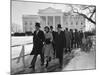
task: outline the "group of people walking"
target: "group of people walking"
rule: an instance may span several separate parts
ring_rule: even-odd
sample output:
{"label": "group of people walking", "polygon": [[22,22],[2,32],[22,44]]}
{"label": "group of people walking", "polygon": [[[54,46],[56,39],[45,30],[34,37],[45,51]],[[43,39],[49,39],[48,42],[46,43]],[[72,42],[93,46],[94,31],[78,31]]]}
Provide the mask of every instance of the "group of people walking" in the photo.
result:
{"label": "group of people walking", "polygon": [[49,26],[44,27],[44,32],[41,30],[40,29],[41,25],[40,27],[40,23],[36,23],[35,25],[35,29],[36,29],[33,34],[33,48],[30,54],[30,55],[34,55],[33,59],[32,60],[30,68],[33,68],[31,69],[35,70],[35,65],[37,58],[37,57],[40,53],[41,61],[41,66],[45,65],[46,69],[48,67],[49,63],[52,59],[57,58],[59,59],[59,68],[62,68],[63,66],[63,56],[64,50],[67,54],[67,52],[72,52],[70,51],[74,48],[80,47],[82,42],[83,32],[81,31],[77,31],[76,28],[74,33],[72,29],[68,30],[68,28],[67,28],[63,31],[62,32],[62,28],[60,24],[57,25],[57,32],[55,31],[53,31],[53,27],[52,26],[48,27]]}
{"label": "group of people walking", "polygon": [[64,32],[65,32],[66,42],[66,48],[65,52],[72,52],[70,51],[74,48],[78,48],[82,46],[82,40],[84,35],[83,31],[79,31],[76,29],[73,31],[71,28],[69,31],[67,27]]}

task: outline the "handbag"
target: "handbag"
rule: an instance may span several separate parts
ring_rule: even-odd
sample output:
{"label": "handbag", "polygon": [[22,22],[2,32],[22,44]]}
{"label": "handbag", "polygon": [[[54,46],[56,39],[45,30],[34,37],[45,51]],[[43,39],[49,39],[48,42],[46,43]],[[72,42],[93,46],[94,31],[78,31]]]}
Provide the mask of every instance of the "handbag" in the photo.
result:
{"label": "handbag", "polygon": [[46,39],[45,42],[46,44],[50,44],[51,43],[50,38]]}

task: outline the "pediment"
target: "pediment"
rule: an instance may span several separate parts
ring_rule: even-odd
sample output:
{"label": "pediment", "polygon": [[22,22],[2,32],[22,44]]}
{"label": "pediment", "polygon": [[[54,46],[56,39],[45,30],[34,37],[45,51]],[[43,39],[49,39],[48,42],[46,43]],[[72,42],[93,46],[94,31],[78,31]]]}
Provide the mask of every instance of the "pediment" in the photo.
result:
{"label": "pediment", "polygon": [[55,9],[51,7],[48,7],[48,8],[40,10],[39,11],[38,13],[41,14],[45,13],[46,15],[46,13],[48,14],[51,13],[49,14],[54,13],[61,13],[63,12],[59,9]]}

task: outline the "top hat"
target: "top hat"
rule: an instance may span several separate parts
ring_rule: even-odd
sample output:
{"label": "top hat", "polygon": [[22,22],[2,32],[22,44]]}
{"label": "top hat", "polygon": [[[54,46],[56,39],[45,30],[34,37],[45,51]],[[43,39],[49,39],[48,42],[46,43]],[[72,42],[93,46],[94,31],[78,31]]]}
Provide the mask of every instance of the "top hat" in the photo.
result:
{"label": "top hat", "polygon": [[68,28],[65,29],[68,30]]}
{"label": "top hat", "polygon": [[35,22],[35,26],[40,27],[42,26],[39,25],[41,24],[37,22],[36,24]]}
{"label": "top hat", "polygon": [[50,26],[51,29],[53,29],[53,26]]}
{"label": "top hat", "polygon": [[58,24],[57,28],[62,28],[61,25],[62,24]]}

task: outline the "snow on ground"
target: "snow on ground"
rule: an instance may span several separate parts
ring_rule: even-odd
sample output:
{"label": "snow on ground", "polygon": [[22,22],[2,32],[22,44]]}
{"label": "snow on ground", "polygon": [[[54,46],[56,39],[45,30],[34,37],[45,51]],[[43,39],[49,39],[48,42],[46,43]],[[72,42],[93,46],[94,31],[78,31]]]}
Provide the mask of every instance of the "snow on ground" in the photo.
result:
{"label": "snow on ground", "polygon": [[92,36],[92,38],[91,38],[93,43],[92,47],[90,51],[91,52],[85,53],[87,52],[82,52],[81,49],[74,50],[75,56],[69,63],[69,64],[64,67],[63,71],[70,70],[78,70],[91,69],[95,69],[96,67],[96,36]]}
{"label": "snow on ground", "polygon": [[83,52],[78,50],[77,53],[76,53],[74,58],[70,61],[68,65],[66,65],[62,71],[73,70],[78,70],[91,69],[95,69],[96,67],[95,63],[96,65],[95,61],[96,62],[95,50],[88,53]]}
{"label": "snow on ground", "polygon": [[33,36],[23,36],[25,37],[21,36],[20,37],[18,36],[12,36],[11,39],[11,43],[12,47],[14,45],[19,45],[27,43],[33,42]]}
{"label": "snow on ground", "polygon": [[[32,43],[33,41],[33,37],[31,36],[27,36],[21,37],[23,36],[19,37],[18,36],[16,37],[11,37],[11,55],[12,57],[11,58],[19,57],[20,53],[22,49],[22,46],[15,46],[16,45],[24,45],[25,52],[25,54],[29,54],[31,52],[33,45],[34,44],[25,45],[27,43]],[[17,63],[17,60],[19,59],[13,60],[12,59],[11,63],[12,67],[11,65],[12,72],[16,72],[22,70],[23,68],[23,66],[22,57],[19,63]],[[29,58],[29,56],[26,56],[25,58],[25,64],[28,64],[29,65],[31,61],[31,60],[32,59],[28,60]],[[27,59],[28,61],[26,62]],[[14,45],[15,47],[13,47]]]}
{"label": "snow on ground", "polygon": [[[25,36],[23,37],[12,37],[11,40],[11,46],[17,45],[21,45],[29,43],[32,43],[33,41],[33,37],[31,36]],[[21,51],[22,47],[23,46],[18,46],[14,47],[11,47],[12,58],[17,57],[18,57]],[[33,44],[29,44],[31,45],[24,45],[25,49],[25,54],[31,53],[30,52],[32,49]]]}

